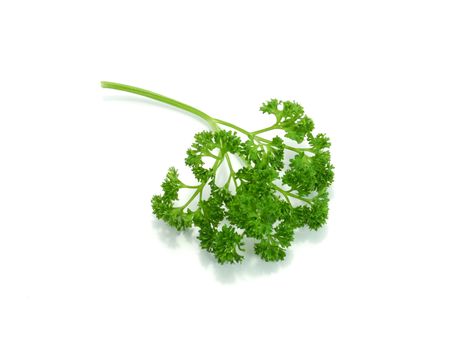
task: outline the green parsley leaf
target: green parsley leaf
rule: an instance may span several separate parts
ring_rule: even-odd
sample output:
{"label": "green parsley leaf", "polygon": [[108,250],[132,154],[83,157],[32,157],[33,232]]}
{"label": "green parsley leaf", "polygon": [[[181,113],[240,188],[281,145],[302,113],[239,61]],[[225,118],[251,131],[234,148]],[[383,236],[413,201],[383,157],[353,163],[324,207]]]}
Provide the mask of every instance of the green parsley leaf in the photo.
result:
{"label": "green parsley leaf", "polygon": [[[171,105],[194,114],[206,121],[213,130],[196,133],[191,147],[187,151],[185,163],[191,170],[198,183],[190,186],[181,181],[177,169],[170,167],[162,184],[162,193],[152,197],[152,209],[157,218],[181,231],[195,226],[198,230],[198,238],[201,248],[213,254],[220,264],[241,262],[244,258],[245,239],[254,240],[254,252],[262,259],[269,262],[285,260],[287,250],[294,240],[294,230],[304,226],[316,231],[325,224],[328,216],[329,188],[334,180],[334,168],[331,162],[329,138],[323,133],[313,134],[314,123],[305,113],[303,107],[294,101],[269,100],[260,107],[261,112],[275,116],[276,122],[267,128],[250,132],[231,123],[216,119],[193,107],[150,91],[116,83],[102,82],[103,87],[125,91],[148,97]],[[281,130],[285,137],[298,143],[299,147],[288,145],[280,135],[268,140],[259,135],[270,130]],[[228,178],[224,185],[216,184],[216,178],[224,163],[228,163]],[[182,205],[177,205],[181,188],[192,191],[189,199]],[[241,165],[236,171],[232,165],[232,158],[237,158]],[[206,165],[206,158],[212,158],[211,166]],[[286,152],[293,154],[285,160]],[[240,138],[237,132],[243,134],[244,140]],[[221,126],[234,130],[222,130]]]}

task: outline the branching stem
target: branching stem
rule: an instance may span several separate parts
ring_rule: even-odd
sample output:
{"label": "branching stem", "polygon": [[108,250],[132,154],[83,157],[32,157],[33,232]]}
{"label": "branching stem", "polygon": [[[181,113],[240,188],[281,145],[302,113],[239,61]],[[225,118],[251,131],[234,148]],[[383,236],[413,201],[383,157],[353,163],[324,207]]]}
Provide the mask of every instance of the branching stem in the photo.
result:
{"label": "branching stem", "polygon": [[273,185],[275,189],[283,195],[289,203],[290,205],[290,201],[288,197],[291,197],[300,200],[309,204],[313,203],[311,201],[311,200],[300,196],[292,193],[290,191],[286,191],[276,185]]}
{"label": "branching stem", "polygon": [[[198,186],[191,187],[193,188],[197,188],[197,189],[190,198],[180,209],[183,210],[188,207],[191,202],[199,195],[201,200],[202,196],[202,192],[207,183],[206,181]],[[218,157],[212,168],[212,172],[215,173],[219,167],[223,158],[224,157]]]}
{"label": "branching stem", "polygon": [[236,189],[237,189],[236,177],[236,173],[233,168],[230,158],[228,153],[225,154],[228,166],[230,171],[230,175],[228,181],[229,183],[232,178],[232,182],[233,182]]}
{"label": "branching stem", "polygon": [[278,129],[278,128],[277,124],[275,124],[269,127],[258,130],[251,133],[253,135],[258,135],[258,134],[273,130]]}
{"label": "branching stem", "polygon": [[200,185],[188,185],[179,180],[183,188],[192,189],[196,189],[200,187]]}
{"label": "branching stem", "polygon": [[[212,130],[215,131],[220,130],[219,124],[235,130],[243,134],[252,140],[261,141],[270,144],[272,141],[256,135],[264,132],[277,129],[277,123],[269,127],[252,132],[246,130],[231,123],[218,119],[212,117],[198,109],[189,105],[173,99],[148,90],[143,89],[132,86],[112,82],[102,81],[101,84],[102,88],[106,88],[123,91],[147,97],[152,99],[178,108],[191,113],[201,118],[208,123]],[[311,151],[311,148],[298,148],[286,145],[285,148],[294,152]]]}

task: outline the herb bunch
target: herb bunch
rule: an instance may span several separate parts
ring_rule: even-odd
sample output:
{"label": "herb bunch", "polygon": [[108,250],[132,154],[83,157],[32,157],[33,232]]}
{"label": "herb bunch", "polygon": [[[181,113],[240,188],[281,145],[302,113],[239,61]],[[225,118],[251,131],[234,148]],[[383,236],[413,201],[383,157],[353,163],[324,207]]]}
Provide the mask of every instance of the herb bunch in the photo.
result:
{"label": "herb bunch", "polygon": [[[152,209],[157,218],[181,231],[196,226],[199,230],[198,238],[201,248],[213,254],[219,263],[239,263],[245,258],[245,239],[254,240],[254,252],[264,261],[279,261],[285,258],[287,249],[293,241],[295,229],[306,226],[313,230],[320,228],[326,222],[328,214],[328,189],[333,181],[334,174],[329,152],[330,140],[324,133],[313,133],[314,124],[298,103],[291,101],[269,100],[260,107],[260,111],[274,117],[275,121],[270,127],[251,132],[228,122],[214,118],[193,107],[150,91],[118,83],[102,82],[102,87],[125,91],[155,99],[192,113],[205,120],[213,130],[195,134],[193,143],[187,152],[185,163],[191,170],[197,182],[189,185],[182,181],[177,170],[171,166],[162,184],[162,194],[152,197]],[[267,139],[259,135],[272,130],[282,130],[285,138],[295,141],[298,147],[289,145],[279,136]],[[228,179],[221,186],[216,179],[224,163],[228,169]],[[179,193],[182,189],[192,190],[192,194],[183,205],[178,205]],[[290,160],[284,161],[285,152],[291,152]],[[241,166],[236,170],[233,164],[234,157]],[[212,165],[206,165],[209,157]],[[222,126],[232,130],[223,130]]]}

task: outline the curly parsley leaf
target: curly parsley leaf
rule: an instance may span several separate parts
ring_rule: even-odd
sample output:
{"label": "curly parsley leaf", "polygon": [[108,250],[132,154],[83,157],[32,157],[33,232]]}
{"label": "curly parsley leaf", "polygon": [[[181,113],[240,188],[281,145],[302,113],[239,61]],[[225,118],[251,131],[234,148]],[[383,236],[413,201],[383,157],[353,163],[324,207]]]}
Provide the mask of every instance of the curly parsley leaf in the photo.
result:
{"label": "curly parsley leaf", "polygon": [[[262,105],[259,110],[276,118],[275,123],[267,128],[251,132],[225,121],[213,118],[201,111],[183,103],[149,91],[117,83],[103,82],[102,87],[125,91],[148,97],[166,103],[194,114],[205,120],[213,130],[196,133],[191,147],[187,151],[185,163],[191,170],[198,184],[188,185],[180,180],[178,171],[171,166],[162,184],[162,194],[152,197],[152,209],[157,218],[181,231],[194,226],[198,228],[198,238],[201,248],[213,254],[220,264],[241,262],[244,258],[245,240],[254,240],[254,252],[264,261],[280,261],[286,257],[286,250],[293,242],[295,229],[306,226],[314,231],[325,224],[328,216],[329,188],[334,179],[334,168],[331,162],[329,138],[323,133],[313,134],[314,124],[297,102],[272,99]],[[298,143],[299,147],[288,146],[279,135],[269,140],[259,135],[272,130],[282,131],[285,137]],[[228,164],[228,178],[224,185],[216,185],[216,178],[224,163]],[[184,205],[178,205],[180,189],[192,191],[191,195]],[[236,171],[232,165],[231,158],[237,158],[242,166]],[[293,154],[289,160],[285,160],[286,151]],[[222,130],[220,126],[227,127],[235,131]],[[211,158],[210,167],[206,163],[206,158]],[[243,141],[237,131],[246,137]]]}

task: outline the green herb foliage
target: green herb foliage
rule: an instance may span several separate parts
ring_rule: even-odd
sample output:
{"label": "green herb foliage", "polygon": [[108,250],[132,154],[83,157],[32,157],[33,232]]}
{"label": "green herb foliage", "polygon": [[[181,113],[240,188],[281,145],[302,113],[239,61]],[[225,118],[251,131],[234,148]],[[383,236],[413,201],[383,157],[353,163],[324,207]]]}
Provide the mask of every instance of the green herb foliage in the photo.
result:
{"label": "green herb foliage", "polygon": [[[152,197],[152,209],[155,216],[180,231],[196,226],[199,230],[198,238],[201,248],[213,254],[220,264],[242,262],[245,253],[244,244],[246,239],[254,240],[254,252],[264,261],[279,261],[285,258],[287,249],[294,239],[294,230],[306,226],[314,231],[326,223],[328,212],[328,189],[333,181],[334,174],[329,152],[330,142],[326,135],[313,133],[314,124],[297,102],[273,99],[260,106],[260,111],[275,118],[274,125],[257,131],[251,132],[225,121],[213,118],[193,107],[150,91],[116,83],[102,82],[103,87],[130,92],[154,99],[193,113],[208,122],[212,130],[197,133],[185,159],[186,165],[191,168],[197,183],[190,186],[181,181],[177,169],[170,167],[162,185],[162,194]],[[261,137],[263,133],[272,130],[282,130],[285,138],[295,141],[298,146],[287,145],[280,136],[269,139]],[[229,174],[224,185],[216,184],[216,176],[226,162]],[[190,189],[192,194],[184,205],[177,205],[180,189]],[[234,157],[239,160],[240,168],[235,170],[232,161]],[[292,154],[290,160],[285,162],[284,157],[287,152]],[[212,166],[206,166],[206,158],[212,158]],[[231,129],[224,131],[221,126]]]}

